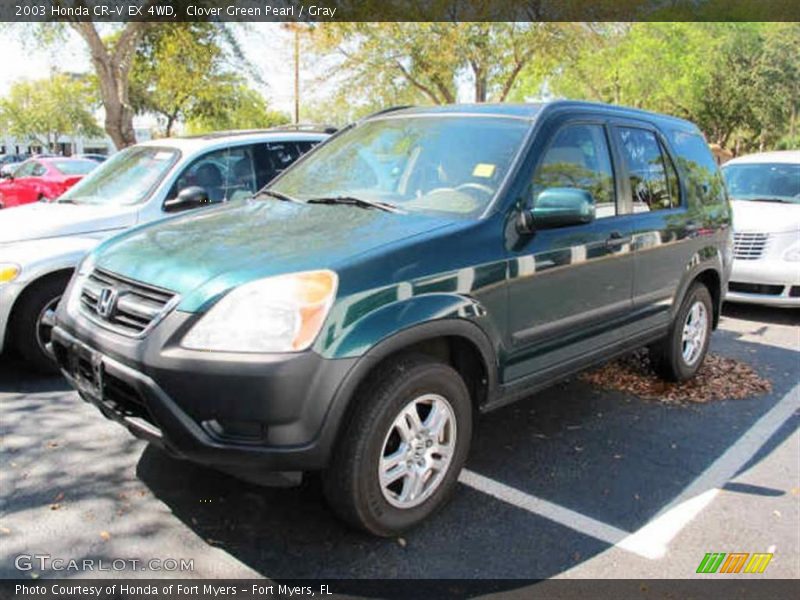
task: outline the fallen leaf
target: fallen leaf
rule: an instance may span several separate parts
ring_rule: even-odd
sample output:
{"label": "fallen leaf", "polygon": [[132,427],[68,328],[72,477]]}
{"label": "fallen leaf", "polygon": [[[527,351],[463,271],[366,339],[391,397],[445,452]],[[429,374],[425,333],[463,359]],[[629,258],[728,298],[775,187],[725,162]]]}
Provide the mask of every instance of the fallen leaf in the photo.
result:
{"label": "fallen leaf", "polygon": [[57,503],[52,503],[54,504],[50,504],[50,510],[54,510],[52,511],[58,510],[61,508],[61,504]]}
{"label": "fallen leaf", "polygon": [[703,365],[693,379],[680,383],[666,382],[660,379],[653,370],[647,350],[640,349],[624,357],[582,374],[580,379],[598,388],[619,391],[641,398],[658,400],[667,403],[705,403],[711,401],[725,399],[743,399],[771,392],[772,386],[769,380],[761,377],[751,366],[741,361],[709,353],[706,357]]}
{"label": "fallen leaf", "polygon": [[400,547],[405,548],[406,548],[407,544],[407,542],[404,538],[400,537],[401,538],[397,538],[397,542]]}
{"label": "fallen leaf", "polygon": [[63,493],[65,492],[61,492],[54,498],[53,502],[57,503],[64,499],[65,494]]}
{"label": "fallen leaf", "polygon": [[107,541],[111,538],[111,534],[107,531],[104,531],[100,532],[100,538],[105,541]]}

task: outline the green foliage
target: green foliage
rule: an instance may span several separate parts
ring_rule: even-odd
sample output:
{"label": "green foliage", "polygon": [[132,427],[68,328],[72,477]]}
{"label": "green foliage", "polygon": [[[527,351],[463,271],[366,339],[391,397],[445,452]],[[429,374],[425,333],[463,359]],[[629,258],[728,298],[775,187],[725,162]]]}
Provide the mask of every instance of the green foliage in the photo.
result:
{"label": "green foliage", "polygon": [[798,106],[800,95],[800,25],[794,23],[718,23],[665,22],[654,23],[582,25],[570,31],[571,39],[560,56],[550,55],[549,59],[528,65],[511,95],[516,101],[544,94],[622,104],[684,117],[696,122],[712,142],[742,150],[772,147],[796,135]]}
{"label": "green foliage", "polygon": [[417,23],[391,22],[384,23],[363,22],[359,23],[327,23],[316,26],[310,38],[312,50],[318,57],[329,57],[335,52],[341,58],[332,66],[330,76],[342,78],[342,101],[346,95],[352,112],[369,112],[372,108],[405,103],[451,103],[457,101],[459,86],[465,81],[471,81],[474,101],[505,101],[522,69],[531,62],[552,52],[560,46],[570,25],[553,23],[421,22]]}
{"label": "green foliage", "polygon": [[217,96],[207,104],[199,104],[196,110],[186,122],[187,133],[196,134],[222,130],[250,129],[267,128],[288,123],[290,119],[288,114],[270,109],[264,97],[256,91],[235,80],[220,88]]}
{"label": "green foliage", "polygon": [[42,146],[50,148],[63,135],[81,135],[89,137],[102,135],[102,131],[98,126],[92,111],[99,106],[95,88],[89,78],[60,73],[46,79],[31,81],[21,81],[12,85],[8,95],[0,101],[0,121],[3,129],[13,136],[38,142]]}
{"label": "green foliage", "polygon": [[253,90],[246,88],[244,79],[232,70],[244,61],[234,39],[225,26],[213,23],[197,22],[168,24],[150,28],[145,34],[135,58],[131,76],[131,102],[137,113],[153,113],[161,117],[165,135],[170,136],[176,122],[191,123],[193,128],[203,129],[223,124],[230,127],[253,126],[252,124],[280,120],[277,115],[270,114],[263,99]]}

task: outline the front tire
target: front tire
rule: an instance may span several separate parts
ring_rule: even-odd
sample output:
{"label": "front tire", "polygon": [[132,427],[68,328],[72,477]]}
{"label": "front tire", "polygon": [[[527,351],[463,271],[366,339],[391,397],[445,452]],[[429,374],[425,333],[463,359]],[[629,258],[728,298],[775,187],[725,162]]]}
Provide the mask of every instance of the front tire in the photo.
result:
{"label": "front tire", "polygon": [[392,536],[415,526],[443,506],[452,493],[468,453],[472,432],[472,406],[469,393],[463,380],[453,368],[421,355],[410,355],[393,360],[380,368],[361,389],[354,399],[354,411],[337,445],[330,466],[323,474],[323,489],[329,504],[338,515],[353,526],[379,536]]}
{"label": "front tire", "polygon": [[679,382],[684,381],[694,376],[702,365],[708,349],[713,325],[713,303],[711,295],[706,286],[695,282],[686,294],[667,335],[661,342],[650,347],[651,361],[657,373],[665,380]]}
{"label": "front tire", "polygon": [[69,281],[69,276],[57,276],[48,278],[32,285],[17,301],[17,307],[14,313],[12,325],[12,340],[17,350],[32,369],[44,374],[56,374],[58,370],[56,364],[44,348],[50,340],[54,319],[55,309]]}

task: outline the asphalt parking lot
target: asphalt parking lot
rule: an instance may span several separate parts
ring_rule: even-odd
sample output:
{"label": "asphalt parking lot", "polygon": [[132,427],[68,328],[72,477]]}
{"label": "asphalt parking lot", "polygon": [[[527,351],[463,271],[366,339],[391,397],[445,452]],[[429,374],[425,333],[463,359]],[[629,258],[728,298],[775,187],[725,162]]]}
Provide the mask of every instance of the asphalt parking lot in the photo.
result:
{"label": "asphalt parking lot", "polygon": [[21,554],[47,554],[68,559],[194,559],[192,572],[65,573],[70,576],[138,576],[311,578],[480,578],[615,577],[692,578],[705,552],[771,552],[775,555],[762,577],[800,578],[800,312],[738,307],[728,309],[711,347],[717,353],[747,361],[772,382],[773,392],[756,398],[691,405],[672,405],[594,389],[575,379],[482,418],[460,489],[447,509],[402,539],[382,540],[351,531],[337,521],[325,505],[316,480],[292,490],[261,489],[201,467],[178,461],[136,440],[79,399],[61,379],[26,376],[19,364],[0,358],[0,422],[2,437],[0,520],[0,578],[64,576],[51,570],[18,571],[13,558]]}

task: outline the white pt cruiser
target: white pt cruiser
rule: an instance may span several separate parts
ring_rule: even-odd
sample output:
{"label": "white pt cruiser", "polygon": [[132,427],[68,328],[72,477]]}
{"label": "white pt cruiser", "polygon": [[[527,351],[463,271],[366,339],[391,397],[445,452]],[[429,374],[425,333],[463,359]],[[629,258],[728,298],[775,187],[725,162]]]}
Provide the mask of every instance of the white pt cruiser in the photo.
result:
{"label": "white pt cruiser", "polygon": [[32,367],[42,371],[56,371],[46,349],[52,327],[54,310],[75,267],[84,255],[101,241],[125,229],[166,217],[177,212],[251,195],[311,148],[329,136],[330,130],[289,127],[258,131],[229,132],[193,137],[156,140],[131,147],[115,155],[55,201],[50,203],[37,203],[0,211],[0,353],[14,347]]}

